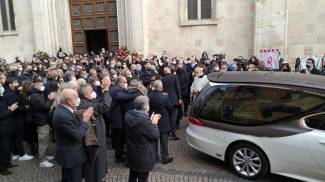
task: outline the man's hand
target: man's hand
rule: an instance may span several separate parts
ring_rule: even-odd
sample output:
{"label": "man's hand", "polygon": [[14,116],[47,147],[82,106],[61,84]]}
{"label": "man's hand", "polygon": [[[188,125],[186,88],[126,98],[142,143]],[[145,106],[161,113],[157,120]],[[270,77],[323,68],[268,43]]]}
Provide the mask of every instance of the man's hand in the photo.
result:
{"label": "man's hand", "polygon": [[13,112],[18,108],[18,103],[16,103],[12,104],[12,105],[8,107],[9,110]]}
{"label": "man's hand", "polygon": [[48,99],[51,100],[52,100],[56,97],[57,93],[56,92],[52,92],[48,95]]}
{"label": "man's hand", "polygon": [[108,91],[111,84],[111,82],[109,78],[104,78],[102,81],[102,88],[103,92],[106,91]]}
{"label": "man's hand", "polygon": [[151,119],[151,123],[156,125],[157,124],[158,124],[159,119],[160,121],[161,115],[160,114],[156,114],[153,112],[150,118]]}
{"label": "man's hand", "polygon": [[91,116],[92,116],[94,111],[93,107],[89,107],[88,109],[84,111],[83,116],[83,121],[87,123],[90,123]]}

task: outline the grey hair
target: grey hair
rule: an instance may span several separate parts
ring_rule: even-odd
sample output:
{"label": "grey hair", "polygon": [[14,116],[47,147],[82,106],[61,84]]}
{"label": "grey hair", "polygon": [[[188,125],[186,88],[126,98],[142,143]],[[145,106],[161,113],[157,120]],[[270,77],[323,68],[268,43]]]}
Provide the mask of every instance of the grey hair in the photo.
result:
{"label": "grey hair", "polygon": [[149,106],[149,98],[146,96],[141,96],[143,95],[136,97],[134,101],[134,105],[136,110],[144,110],[145,105],[146,106]]}
{"label": "grey hair", "polygon": [[64,88],[60,94],[59,100],[60,104],[66,105],[69,99],[73,98],[75,96],[73,95],[75,91],[74,90],[69,88],[65,88],[65,90]]}
{"label": "grey hair", "polygon": [[130,87],[134,88],[138,88],[140,84],[140,82],[136,79],[134,79],[130,81],[129,86]]}
{"label": "grey hair", "polygon": [[153,84],[154,89],[159,91],[163,91],[163,85],[161,80],[155,80]]}
{"label": "grey hair", "polygon": [[79,97],[84,97],[85,93],[86,93],[88,88],[90,87],[90,88],[92,87],[88,84],[84,84],[86,85],[81,85],[78,90],[78,93]]}

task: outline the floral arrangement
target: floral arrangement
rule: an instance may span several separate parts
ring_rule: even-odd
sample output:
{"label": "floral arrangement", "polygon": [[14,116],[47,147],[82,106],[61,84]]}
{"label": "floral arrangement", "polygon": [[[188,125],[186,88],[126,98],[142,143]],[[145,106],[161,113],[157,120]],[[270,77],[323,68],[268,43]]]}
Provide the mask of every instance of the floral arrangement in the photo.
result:
{"label": "floral arrangement", "polygon": [[49,56],[47,52],[45,52],[38,50],[35,54],[35,56],[41,60],[42,61],[49,58]]}
{"label": "floral arrangement", "polygon": [[124,59],[125,58],[129,55],[129,51],[125,48],[121,48],[119,49],[115,52],[115,56],[119,57]]}

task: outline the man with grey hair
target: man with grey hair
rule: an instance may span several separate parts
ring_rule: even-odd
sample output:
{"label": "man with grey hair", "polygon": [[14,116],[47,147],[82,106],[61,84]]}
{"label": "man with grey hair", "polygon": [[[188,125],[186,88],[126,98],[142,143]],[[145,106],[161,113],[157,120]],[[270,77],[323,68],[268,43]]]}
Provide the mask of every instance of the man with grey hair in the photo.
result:
{"label": "man with grey hair", "polygon": [[93,113],[93,108],[89,107],[83,114],[83,122],[79,122],[74,115],[75,108],[80,104],[80,100],[78,94],[74,89],[67,88],[62,91],[60,95],[60,105],[56,109],[54,113],[53,120],[53,127],[55,131],[56,143],[56,150],[57,160],[58,164],[62,167],[62,182],[80,182],[82,179],[82,166],[86,159],[86,154],[84,145],[83,138],[86,132],[90,126],[90,119]]}
{"label": "man with grey hair", "polygon": [[129,101],[133,101],[136,97],[140,95],[140,94],[136,92],[132,93],[128,93],[126,89],[128,88],[127,79],[123,76],[119,76],[116,83],[110,87],[109,92],[112,98],[112,101],[111,108],[108,115],[108,120],[111,124],[112,130],[112,143],[113,147],[115,150],[115,162],[117,163],[124,162],[124,154],[125,152],[123,151],[125,142],[125,137],[124,124],[125,114],[123,111],[123,105]]}
{"label": "man with grey hair", "polygon": [[164,92],[168,93],[168,97],[173,106],[173,110],[170,117],[171,117],[171,128],[170,135],[172,140],[179,140],[179,139],[176,135],[176,125],[178,117],[178,110],[182,103],[182,98],[180,86],[178,77],[177,76],[177,75],[172,74],[170,69],[169,67],[165,67],[163,71],[164,71],[164,75],[162,79],[160,80],[162,80]]}
{"label": "man with grey hair", "polygon": [[158,114],[153,113],[150,118],[148,113],[150,108],[149,105],[149,98],[146,96],[139,96],[134,100],[135,110],[131,110],[126,113],[125,120],[125,129],[127,144],[127,154],[128,164],[130,168],[129,178],[129,182],[138,181],[148,181],[148,176],[150,171],[154,168],[155,164],[155,155],[153,142],[159,138],[159,130],[157,126],[159,120],[161,116]]}
{"label": "man with grey hair", "polygon": [[158,150],[158,140],[155,141],[155,145],[156,159],[158,162],[159,158],[158,151],[160,151],[160,155],[162,163],[166,164],[172,162],[173,158],[169,156],[168,147],[168,134],[171,128],[171,125],[170,118],[173,108],[173,107],[168,97],[168,95],[164,95],[162,91],[163,91],[163,85],[161,81],[162,80],[155,80],[153,84],[154,91],[150,92],[148,96],[150,100],[150,111],[153,112],[157,113],[161,115],[161,118],[158,124],[158,126],[160,134],[160,140],[159,138],[160,146],[160,150]]}

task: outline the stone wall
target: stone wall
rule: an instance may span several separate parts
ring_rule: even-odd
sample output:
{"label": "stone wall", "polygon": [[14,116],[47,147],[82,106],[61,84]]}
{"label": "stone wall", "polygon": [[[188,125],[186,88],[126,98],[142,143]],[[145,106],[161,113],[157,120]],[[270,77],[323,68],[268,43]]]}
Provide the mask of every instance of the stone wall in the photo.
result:
{"label": "stone wall", "polygon": [[144,17],[147,17],[147,35],[144,37],[148,39],[145,46],[148,53],[161,53],[162,50],[166,50],[171,55],[177,55],[186,56],[195,55],[200,56],[202,52],[206,50],[210,56],[214,53],[226,53],[227,57],[231,58],[239,56],[248,56],[253,53],[254,31],[254,0],[234,0],[230,1],[224,0],[217,0],[216,11],[217,25],[184,26],[180,26],[180,12],[179,1],[152,1],[148,0],[147,6]]}
{"label": "stone wall", "polygon": [[324,22],[325,18],[325,12],[323,7],[325,7],[325,0],[315,0],[311,1],[305,0],[288,0],[289,13],[288,18],[288,56],[291,62],[294,62],[296,57],[302,57],[310,55],[323,55],[325,52],[325,26]]}
{"label": "stone wall", "polygon": [[[181,26],[180,23],[180,0],[164,1],[140,0],[131,1],[123,0],[118,0],[119,10],[119,30],[126,29],[125,34],[127,39],[120,37],[120,46],[126,46],[132,51],[138,51],[146,55],[150,53],[159,54],[165,49],[169,55],[189,56],[194,54],[200,56],[203,51],[207,51],[210,56],[214,53],[226,53],[227,57],[231,58],[239,56],[249,56],[253,53],[255,21],[255,0],[235,0],[231,1],[223,0],[216,0],[216,11],[217,25]],[[125,13],[125,17],[120,16],[121,13]],[[132,5],[132,10],[127,10]],[[122,11],[124,7],[126,11]]]}
{"label": "stone wall", "polygon": [[34,34],[33,27],[33,21],[32,12],[30,11],[31,7],[31,0],[25,0],[23,1],[13,1],[14,11],[15,11],[16,31],[10,32],[0,32],[0,58],[3,58],[7,60],[7,62],[12,62],[16,56],[26,57],[30,57],[35,48]]}
{"label": "stone wall", "polygon": [[62,47],[65,52],[72,52],[72,45],[71,30],[69,8],[69,0],[30,0],[18,1],[14,0],[14,6],[16,26],[16,31],[12,32],[0,32],[0,57],[5,58],[8,62],[12,62],[17,55],[23,58],[31,58],[33,54],[38,50],[46,51],[51,55],[55,55],[59,47]]}

